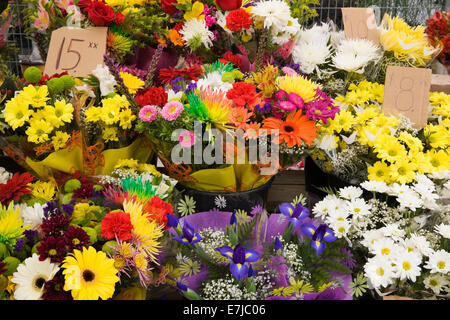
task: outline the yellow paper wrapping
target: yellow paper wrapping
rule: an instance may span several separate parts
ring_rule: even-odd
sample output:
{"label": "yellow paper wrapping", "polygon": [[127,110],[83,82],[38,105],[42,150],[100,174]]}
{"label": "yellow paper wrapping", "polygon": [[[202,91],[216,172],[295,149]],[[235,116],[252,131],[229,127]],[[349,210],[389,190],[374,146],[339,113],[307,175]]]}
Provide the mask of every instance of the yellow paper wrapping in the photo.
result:
{"label": "yellow paper wrapping", "polygon": [[[26,157],[26,164],[42,179],[47,179],[52,176],[53,170],[68,173],[74,173],[76,170],[82,173],[86,173],[83,160],[84,156],[82,148],[77,146],[70,150],[67,148],[54,152],[49,155],[42,161],[35,161],[28,157]],[[104,160],[103,165],[97,166],[95,169],[95,175],[106,175],[111,173],[118,161],[118,160],[132,158],[145,163],[150,157],[153,151],[145,138],[138,138],[133,143],[126,147],[117,149],[108,149],[100,153]]]}
{"label": "yellow paper wrapping", "polygon": [[182,184],[192,189],[210,192],[235,192],[237,187],[237,183],[234,168],[231,164],[229,167],[218,169],[205,169],[197,171],[189,175],[193,178],[193,179]]}

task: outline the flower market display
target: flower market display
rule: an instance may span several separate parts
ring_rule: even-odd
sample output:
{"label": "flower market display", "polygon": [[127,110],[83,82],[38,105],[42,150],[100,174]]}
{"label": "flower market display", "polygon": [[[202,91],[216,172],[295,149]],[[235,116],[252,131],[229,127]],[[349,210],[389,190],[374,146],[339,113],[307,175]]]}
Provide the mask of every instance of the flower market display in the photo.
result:
{"label": "flower market display", "polygon": [[[350,37],[341,20],[316,22],[319,0],[27,0],[18,20],[44,65],[23,66],[20,75],[10,67],[16,48],[6,40],[14,17],[11,4],[0,5],[0,300],[449,300],[450,288],[450,94],[430,89],[429,76],[439,63],[449,68],[449,12],[436,11],[421,25],[411,25],[399,15],[383,14],[376,27],[377,41]],[[285,174],[300,181],[306,157],[318,168],[307,194],[299,189],[295,198],[268,206],[268,198],[276,187],[285,193],[298,186],[291,181],[288,189],[271,183]],[[319,186],[320,181],[331,176],[342,184]],[[421,112],[425,118],[422,124],[413,117]],[[392,99],[399,114],[388,109]],[[421,89],[424,105],[417,107]],[[411,74],[421,70],[423,79]],[[397,84],[393,76],[402,72]]]}

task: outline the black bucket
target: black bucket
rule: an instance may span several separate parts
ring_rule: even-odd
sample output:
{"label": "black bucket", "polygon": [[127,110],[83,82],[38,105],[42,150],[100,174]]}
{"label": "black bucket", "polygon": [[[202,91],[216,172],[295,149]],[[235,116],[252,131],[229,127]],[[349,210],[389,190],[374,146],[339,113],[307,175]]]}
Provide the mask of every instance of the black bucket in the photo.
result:
{"label": "black bucket", "polygon": [[250,213],[253,207],[259,205],[265,208],[268,196],[268,192],[275,177],[272,177],[267,183],[258,188],[246,191],[226,193],[216,193],[196,190],[177,184],[176,188],[181,192],[183,196],[190,196],[196,201],[195,212],[206,212],[215,208],[216,209],[223,212],[232,212],[238,209],[244,210],[248,213]]}

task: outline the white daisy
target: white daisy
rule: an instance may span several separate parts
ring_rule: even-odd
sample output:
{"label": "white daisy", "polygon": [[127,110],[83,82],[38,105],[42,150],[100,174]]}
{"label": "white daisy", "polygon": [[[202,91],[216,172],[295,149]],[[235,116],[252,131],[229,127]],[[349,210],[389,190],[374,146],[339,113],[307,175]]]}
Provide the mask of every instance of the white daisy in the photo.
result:
{"label": "white daisy", "polygon": [[388,187],[387,193],[392,196],[399,197],[400,195],[414,193],[411,188],[407,185],[406,184],[402,184],[394,183]]}
{"label": "white daisy", "polygon": [[429,255],[429,259],[424,267],[431,270],[431,273],[441,273],[445,274],[449,272],[450,272],[450,253],[445,251],[446,250],[440,250],[434,252]]}
{"label": "white daisy", "polygon": [[396,252],[400,249],[399,246],[394,243],[394,241],[388,238],[382,238],[378,240],[377,240],[369,250],[373,254],[390,258],[394,256]]}
{"label": "white daisy", "polygon": [[415,212],[415,211],[423,206],[423,200],[414,192],[407,192],[409,193],[404,193],[400,195],[397,197],[397,201],[399,202],[401,210],[406,208],[411,210]]}
{"label": "white daisy", "polygon": [[326,217],[331,212],[330,207],[331,209],[331,205],[329,201],[324,200],[315,204],[312,211],[315,216],[318,217]]}
{"label": "white daisy", "polygon": [[388,187],[386,183],[382,181],[366,181],[362,183],[361,182],[361,187],[367,190],[372,192],[385,193],[388,189]]}
{"label": "white daisy", "polygon": [[450,170],[442,170],[440,171],[434,172],[430,174],[428,174],[428,177],[432,178],[430,179],[445,180],[449,180],[450,178]]}
{"label": "white daisy", "polygon": [[345,187],[340,189],[339,192],[340,197],[344,199],[352,201],[362,196],[363,192],[362,188],[351,186],[347,187]]}
{"label": "white daisy", "polygon": [[33,254],[33,256],[26,259],[23,263],[18,266],[17,270],[10,281],[16,284],[16,288],[14,292],[14,298],[17,300],[40,300],[42,296],[45,282],[51,280],[59,270],[58,264],[51,263],[49,258],[40,262],[38,254]]}
{"label": "white daisy", "polygon": [[264,28],[271,28],[271,27],[275,30],[281,30],[286,26],[288,21],[291,20],[290,8],[288,4],[284,1],[278,0],[267,0],[265,1],[261,1],[256,3],[256,5],[252,7],[251,12],[252,16],[259,20],[264,20]]}
{"label": "white daisy", "polygon": [[215,197],[214,202],[217,208],[218,207],[219,209],[223,209],[227,206],[227,202],[226,200],[223,196],[219,195]]}
{"label": "white daisy", "polygon": [[4,167],[0,167],[0,184],[4,184],[12,178],[12,173],[8,172]]}
{"label": "white daisy", "polygon": [[385,237],[389,237],[395,240],[399,240],[403,238],[405,235],[405,231],[401,229],[400,228],[398,224],[394,223],[390,224],[388,224],[384,227],[380,229],[383,233]]}
{"label": "white daisy", "polygon": [[166,91],[168,95],[168,101],[174,101],[172,100],[180,101],[183,95],[183,91],[181,91],[181,90],[176,93],[175,92],[173,89],[170,89]]}
{"label": "white daisy", "polygon": [[370,250],[374,249],[375,244],[379,241],[384,238],[384,236],[381,230],[377,229],[379,230],[370,230],[366,232],[365,231],[364,238],[361,242],[361,244],[368,248]]}
{"label": "white daisy", "polygon": [[350,229],[351,225],[349,221],[344,219],[345,220],[336,220],[332,222],[331,221],[329,225],[332,230],[333,230],[336,237],[339,238],[345,237],[348,233],[349,229]]}
{"label": "white daisy", "polygon": [[427,256],[433,252],[427,239],[423,236],[416,234],[411,234],[410,237],[402,241],[401,241],[404,247],[410,252],[415,252],[421,255]]}
{"label": "white daisy", "polygon": [[345,209],[348,213],[353,215],[356,216],[364,216],[369,215],[371,214],[371,210],[372,208],[370,204],[366,203],[364,199],[360,198],[350,201],[348,201]]}
{"label": "white daisy", "polygon": [[391,263],[388,259],[382,256],[376,256],[368,260],[364,267],[365,275],[370,281],[371,284],[376,288],[382,287],[386,287],[393,283],[394,274],[393,271],[394,271]]}
{"label": "white daisy", "polygon": [[448,225],[441,223],[440,225],[436,225],[434,228],[435,232],[436,232],[446,239],[450,239],[450,225]]}
{"label": "white daisy", "polygon": [[441,291],[447,291],[450,283],[447,279],[447,278],[439,274],[434,274],[436,275],[431,275],[425,278],[423,282],[425,287],[425,288],[430,289],[434,292],[435,295],[439,295]]}
{"label": "white daisy", "polygon": [[417,277],[421,275],[421,268],[419,267],[422,261],[421,256],[414,252],[409,252],[406,250],[400,250],[402,251],[397,251],[396,255],[392,259],[395,266],[394,270],[395,276],[401,280],[409,279],[415,282]]}
{"label": "white daisy", "polygon": [[36,203],[32,206],[28,206],[25,204],[20,204],[19,207],[19,213],[20,217],[22,217],[24,226],[25,225],[30,225],[32,229],[42,224],[42,222],[44,218],[44,206],[38,203]]}
{"label": "white daisy", "polygon": [[212,40],[214,39],[214,34],[206,26],[205,20],[192,19],[185,22],[180,32],[184,41],[188,44],[188,46],[194,50],[198,49],[202,44],[207,48],[209,48],[213,46]]}
{"label": "white daisy", "polygon": [[337,221],[343,221],[347,219],[349,215],[348,211],[342,210],[332,210],[326,218],[326,221],[329,223],[333,223]]}
{"label": "white daisy", "polygon": [[342,41],[339,45],[336,50],[336,55],[332,59],[334,66],[338,69],[344,70],[350,72],[363,73],[365,68],[370,62],[375,60],[380,57],[379,51],[379,47],[377,46],[371,41],[363,39],[347,39]]}

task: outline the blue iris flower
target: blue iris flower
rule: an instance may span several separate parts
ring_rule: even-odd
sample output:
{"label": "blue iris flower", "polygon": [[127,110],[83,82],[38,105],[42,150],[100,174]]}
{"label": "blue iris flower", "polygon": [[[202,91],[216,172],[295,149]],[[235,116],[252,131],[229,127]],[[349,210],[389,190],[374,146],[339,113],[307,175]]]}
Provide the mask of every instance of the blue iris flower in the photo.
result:
{"label": "blue iris flower", "polygon": [[256,251],[249,249],[245,249],[239,244],[237,244],[234,249],[228,246],[223,246],[216,249],[221,255],[231,260],[230,269],[231,273],[235,276],[237,280],[241,280],[243,278],[247,275],[252,276],[254,272],[252,268],[247,265],[247,263],[254,262],[260,259],[259,255]]}
{"label": "blue iris flower", "polygon": [[322,224],[316,228],[313,224],[305,223],[300,226],[300,230],[307,236],[312,238],[311,247],[316,251],[316,255],[319,256],[321,252],[325,249],[326,245],[325,245],[324,241],[331,242],[335,241],[337,239],[332,230],[328,228],[326,224]]}
{"label": "blue iris flower", "polygon": [[309,210],[300,203],[295,206],[295,208],[292,204],[288,203],[282,203],[279,207],[281,213],[288,218],[290,222],[294,227],[294,228],[298,226],[301,222],[304,219],[309,216]]}
{"label": "blue iris flower", "polygon": [[178,236],[173,238],[173,240],[175,240],[179,242],[184,244],[188,244],[192,245],[202,240],[203,240],[199,233],[194,232],[194,230],[192,226],[191,226],[185,221],[183,225],[182,234]]}

